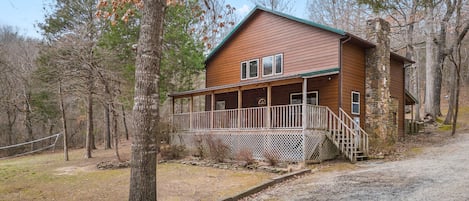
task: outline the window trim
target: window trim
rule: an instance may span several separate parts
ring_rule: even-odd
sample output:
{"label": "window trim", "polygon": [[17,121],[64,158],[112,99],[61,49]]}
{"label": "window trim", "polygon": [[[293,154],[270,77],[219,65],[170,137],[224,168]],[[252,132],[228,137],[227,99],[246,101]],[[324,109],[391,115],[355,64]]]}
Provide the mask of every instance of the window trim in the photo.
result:
{"label": "window trim", "polygon": [[[280,54],[276,54],[262,57],[262,66],[261,64],[262,72],[262,77],[268,77],[272,76],[279,75],[283,74],[283,53],[278,53]],[[268,58],[268,57],[272,58],[272,70],[270,74],[265,74],[264,67],[264,58]],[[279,56],[281,58],[280,67],[280,72],[277,73],[276,70],[277,65],[276,58]]]}
{"label": "window trim", "polygon": [[[307,94],[308,97],[308,94],[312,94],[315,93],[316,95],[316,104],[314,105],[319,105],[319,91],[317,90],[313,90],[315,91],[308,91]],[[291,105],[293,101],[292,100],[294,99],[292,99],[294,95],[302,95],[302,92],[298,92],[296,93],[290,93],[290,103]]]}
{"label": "window trim", "polygon": [[[356,91],[352,91],[351,94],[351,109],[350,111],[352,115],[360,115],[360,107],[361,109],[360,102],[360,92]],[[354,104],[357,104],[358,106],[358,112],[354,112],[353,108]],[[355,102],[353,101],[354,95],[358,95],[358,102]]]}
{"label": "window trim", "polygon": [[[259,68],[260,64],[259,59],[252,59],[250,60],[242,61],[240,64],[240,76],[241,80],[245,80],[254,79],[259,77]],[[249,64],[254,61],[258,62],[257,63],[256,77],[250,77],[250,66]],[[242,69],[243,63],[246,63],[246,78],[243,78],[243,73]]]}
{"label": "window trim", "polygon": [[[283,53],[281,53],[279,54],[274,55],[274,63],[275,65],[273,65],[273,70],[272,72],[276,75],[278,75],[283,74],[283,70],[284,66],[283,67],[284,59]],[[280,66],[281,66],[280,71],[279,73],[276,72],[276,57],[279,56],[281,57],[281,61]],[[275,70],[274,68],[275,66]]]}

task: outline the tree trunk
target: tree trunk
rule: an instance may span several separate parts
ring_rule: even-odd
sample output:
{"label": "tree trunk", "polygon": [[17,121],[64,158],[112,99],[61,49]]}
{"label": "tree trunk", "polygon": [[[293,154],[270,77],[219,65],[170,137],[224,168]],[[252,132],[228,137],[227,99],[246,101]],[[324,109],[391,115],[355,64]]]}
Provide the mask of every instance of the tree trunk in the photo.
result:
{"label": "tree trunk", "polygon": [[85,158],[89,158],[93,157],[91,152],[93,147],[93,129],[94,131],[93,122],[93,96],[92,98],[93,82],[91,76],[92,75],[89,75],[88,80],[88,86],[87,107],[87,128],[85,144]]}
{"label": "tree trunk", "polygon": [[[418,4],[418,0],[413,0],[411,10],[409,16],[409,24],[407,30],[406,36],[407,40],[406,53],[406,57],[412,60],[416,59],[415,58],[414,39],[414,24],[416,23],[416,19],[415,19],[417,11]],[[420,89],[419,88],[418,72],[419,70],[416,64],[412,64],[411,68],[410,69],[411,72],[409,76],[410,78],[409,84],[408,88],[412,94],[413,95],[417,97],[417,100],[419,100]],[[414,113],[414,120],[419,121],[420,119],[419,106],[417,102],[416,104],[416,110]]]}
{"label": "tree trunk", "polygon": [[136,61],[134,107],[133,106],[134,117],[134,132],[132,141],[131,172],[130,181],[129,200],[134,201],[142,201],[140,200],[152,201],[156,200],[157,192],[156,179],[157,181],[156,168],[157,140],[159,116],[159,102],[158,85],[162,45],[163,21],[166,4],[166,0],[143,0],[143,12],[139,37]]}
{"label": "tree trunk", "polygon": [[14,131],[13,132],[14,125],[16,121],[16,114],[12,114],[15,112],[8,108],[7,109],[8,127],[7,135],[8,135],[7,139],[8,143],[7,145],[13,145],[14,143],[13,139],[13,135]]}
{"label": "tree trunk", "polygon": [[445,120],[444,119],[444,124],[448,125],[452,124],[452,121],[454,112],[454,108],[456,101],[456,87],[457,83],[456,72],[454,68],[450,68],[449,71],[450,69],[449,75],[450,73],[450,78],[449,80],[451,84],[450,90],[450,94],[448,104],[448,109]]}
{"label": "tree trunk", "polygon": [[126,140],[129,140],[129,134],[127,125],[126,120],[126,115],[124,105],[121,106],[122,110],[122,118],[124,127]]}
{"label": "tree trunk", "polygon": [[66,116],[64,104],[63,99],[63,93],[61,81],[59,81],[59,98],[62,121],[63,137],[63,138],[64,160],[67,161],[69,160],[68,147],[68,136],[66,120]]}
{"label": "tree trunk", "polygon": [[110,114],[109,110],[110,104],[106,103],[103,104],[104,109],[105,125],[104,142],[104,149],[111,149],[111,133],[110,118]]}
{"label": "tree trunk", "polygon": [[455,96],[455,106],[452,125],[452,136],[454,136],[456,132],[457,123],[459,108],[459,104],[460,86],[460,75],[456,76],[456,86],[454,90],[456,91]]}
{"label": "tree trunk", "polygon": [[[26,92],[26,89],[24,89],[25,106],[24,110],[25,114],[25,119],[24,121],[28,136],[28,141],[32,141],[34,140],[32,124],[32,119],[31,114],[32,112],[30,102],[31,95],[30,92]],[[32,145],[34,145],[33,143]]]}
{"label": "tree trunk", "polygon": [[114,146],[115,154],[118,161],[120,162],[121,160],[119,153],[118,146],[119,141],[118,130],[118,122],[117,120],[118,116],[115,108],[113,103],[110,104],[110,105],[112,113],[113,121],[113,130]]}
{"label": "tree trunk", "polygon": [[425,81],[426,79],[425,88],[425,107],[424,105],[425,112],[425,116],[430,115],[434,119],[436,116],[436,110],[434,109],[436,100],[434,99],[435,95],[435,76],[436,70],[434,69],[436,65],[434,53],[434,29],[433,20],[434,22],[433,13],[433,7],[430,6],[426,8],[425,24],[426,46],[425,45],[426,53],[426,74]]}

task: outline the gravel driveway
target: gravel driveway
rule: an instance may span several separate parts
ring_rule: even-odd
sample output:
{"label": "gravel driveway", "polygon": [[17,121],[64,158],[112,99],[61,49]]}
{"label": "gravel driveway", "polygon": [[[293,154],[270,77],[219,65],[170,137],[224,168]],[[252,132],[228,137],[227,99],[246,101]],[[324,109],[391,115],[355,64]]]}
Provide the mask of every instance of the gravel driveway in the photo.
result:
{"label": "gravel driveway", "polygon": [[376,161],[360,162],[356,164],[360,167],[354,170],[317,173],[283,183],[260,193],[246,200],[439,200],[469,200],[469,133],[458,135],[443,145],[425,148],[422,153],[415,157],[399,161],[390,162]]}

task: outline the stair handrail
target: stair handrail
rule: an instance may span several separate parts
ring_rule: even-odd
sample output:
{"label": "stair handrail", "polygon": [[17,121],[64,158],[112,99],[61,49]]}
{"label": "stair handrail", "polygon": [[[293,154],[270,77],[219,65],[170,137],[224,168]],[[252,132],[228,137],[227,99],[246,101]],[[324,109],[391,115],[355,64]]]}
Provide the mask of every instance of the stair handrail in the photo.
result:
{"label": "stair handrail", "polygon": [[[356,122],[341,108],[339,106],[339,115],[340,117],[344,117],[350,122],[353,124],[354,128],[358,128],[360,137],[359,149],[366,155],[368,155],[369,146],[368,141],[369,136],[367,132]],[[347,121],[342,120],[345,122]]]}
{"label": "stair handrail", "polygon": [[[334,142],[339,144],[339,150],[340,150],[352,161],[350,162],[355,162],[356,160],[356,144],[355,140],[350,140],[349,143],[353,146],[349,147],[348,151],[345,149],[343,140],[340,144],[340,142]],[[347,131],[351,134],[353,139],[356,139],[356,132],[355,132],[341,119],[328,107],[324,107],[326,108],[328,113],[337,121],[337,127],[341,126]],[[333,138],[330,140],[334,141],[335,140],[333,136],[330,137]]]}

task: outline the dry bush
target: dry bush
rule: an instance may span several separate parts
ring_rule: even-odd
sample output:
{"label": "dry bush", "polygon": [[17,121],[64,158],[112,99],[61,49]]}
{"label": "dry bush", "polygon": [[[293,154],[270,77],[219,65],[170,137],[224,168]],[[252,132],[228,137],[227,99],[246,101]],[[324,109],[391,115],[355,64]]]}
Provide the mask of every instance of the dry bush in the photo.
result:
{"label": "dry bush", "polygon": [[204,140],[203,136],[199,135],[196,135],[193,140],[194,143],[196,147],[196,153],[194,155],[199,157],[201,158],[205,158],[206,156],[206,151],[204,145]]}
{"label": "dry bush", "polygon": [[277,166],[279,162],[280,157],[278,153],[274,151],[265,151],[263,154],[264,157],[271,167],[272,166]]}
{"label": "dry bush", "polygon": [[166,145],[160,147],[160,153],[162,158],[166,160],[171,160],[180,159],[186,156],[187,152],[186,151],[186,147],[183,145]]}
{"label": "dry bush", "polygon": [[253,154],[251,150],[244,148],[240,150],[237,156],[237,158],[239,161],[243,161],[246,162],[245,166],[251,165],[255,163],[255,159],[253,158]]}
{"label": "dry bush", "polygon": [[230,151],[230,149],[228,145],[222,142],[222,140],[218,138],[216,139],[214,139],[212,135],[208,135],[206,139],[207,144],[209,148],[210,154],[210,155],[212,158],[214,160],[218,162],[224,162],[225,159],[228,158]]}

